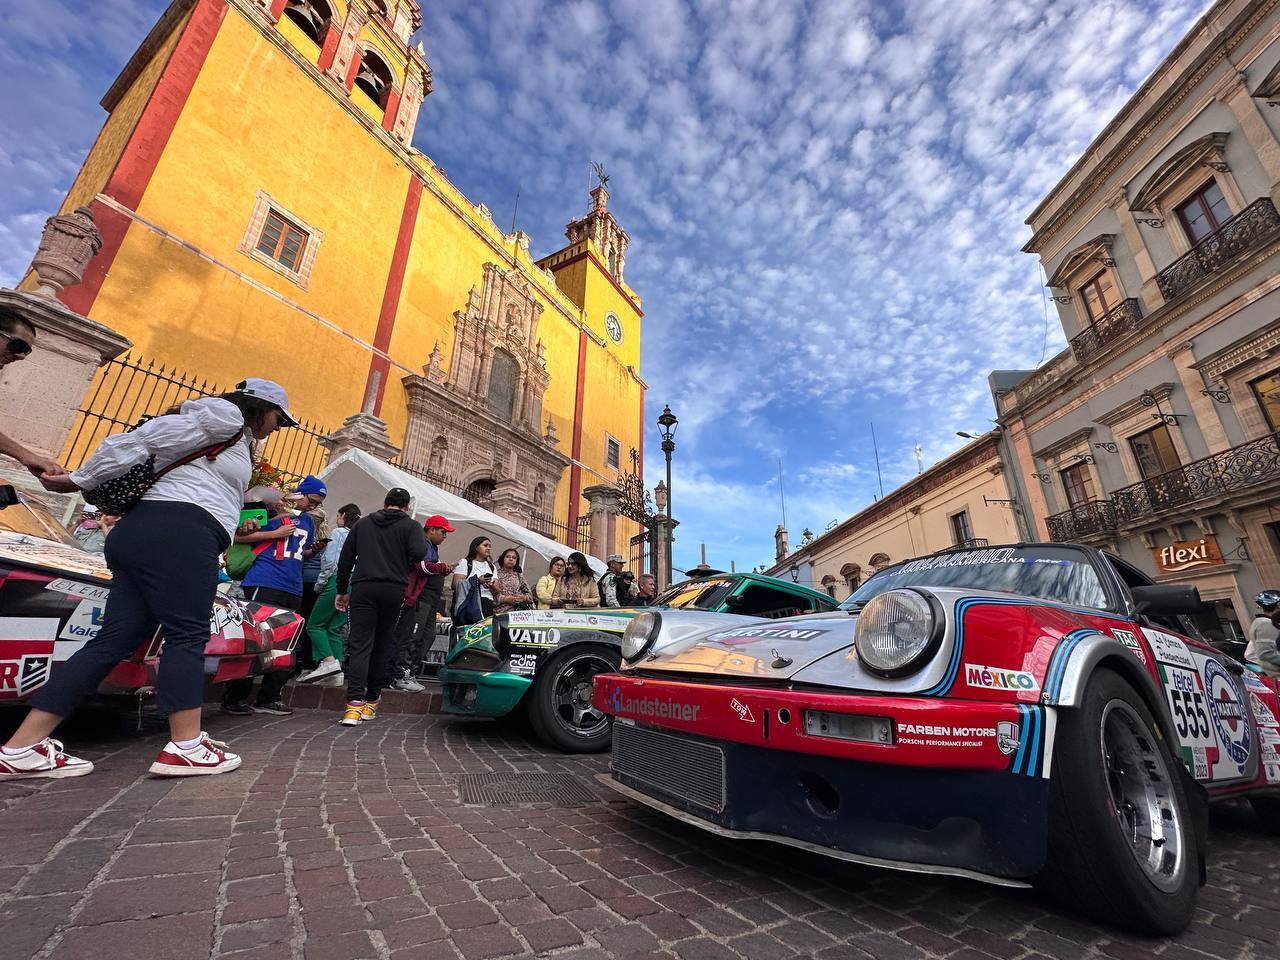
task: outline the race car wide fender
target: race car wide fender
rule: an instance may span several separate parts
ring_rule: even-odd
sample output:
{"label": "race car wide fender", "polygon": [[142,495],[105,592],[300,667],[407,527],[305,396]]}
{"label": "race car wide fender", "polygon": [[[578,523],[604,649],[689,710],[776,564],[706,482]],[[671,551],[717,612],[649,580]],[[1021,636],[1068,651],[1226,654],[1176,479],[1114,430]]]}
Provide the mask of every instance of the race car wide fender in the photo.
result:
{"label": "race car wide fender", "polygon": [[[1151,711],[1164,737],[1172,744],[1177,745],[1172,718],[1165,698],[1145,664],[1136,657],[1132,650],[1113,637],[1096,633],[1082,637],[1065,653],[1063,664],[1055,669],[1051,661],[1051,675],[1047,676],[1042,697],[1045,702],[1069,709],[1080,705],[1091,676],[1101,665],[1113,670],[1131,685]],[[1183,762],[1175,764],[1190,808],[1190,818],[1198,841],[1199,857],[1199,882],[1202,886],[1207,880],[1205,853],[1207,846],[1209,794],[1206,788],[1196,780]],[[1060,680],[1055,680],[1052,674],[1057,674]],[[1178,756],[1176,748],[1172,755]]]}

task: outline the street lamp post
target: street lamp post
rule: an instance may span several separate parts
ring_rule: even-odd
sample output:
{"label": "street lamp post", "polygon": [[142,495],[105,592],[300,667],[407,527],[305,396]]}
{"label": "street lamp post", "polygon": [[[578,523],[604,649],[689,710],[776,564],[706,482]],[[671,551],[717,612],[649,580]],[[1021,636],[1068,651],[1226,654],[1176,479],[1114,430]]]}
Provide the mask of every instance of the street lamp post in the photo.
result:
{"label": "street lamp post", "polygon": [[672,537],[671,532],[672,504],[672,455],[675,449],[674,436],[678,421],[668,405],[664,405],[663,413],[658,417],[657,422],[661,430],[661,448],[664,454],[666,467],[665,514],[668,521],[665,549],[665,556],[667,576],[671,578],[672,566]]}

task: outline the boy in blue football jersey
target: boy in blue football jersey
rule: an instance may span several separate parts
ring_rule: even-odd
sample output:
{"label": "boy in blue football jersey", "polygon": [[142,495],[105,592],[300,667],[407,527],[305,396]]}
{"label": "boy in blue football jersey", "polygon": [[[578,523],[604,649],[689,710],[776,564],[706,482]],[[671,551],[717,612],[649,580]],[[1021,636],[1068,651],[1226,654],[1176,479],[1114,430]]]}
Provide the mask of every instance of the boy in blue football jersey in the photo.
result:
{"label": "boy in blue football jersey", "polygon": [[[282,499],[275,507],[275,515],[260,531],[236,536],[236,542],[263,546],[241,584],[246,599],[297,612],[301,609],[304,551],[315,539],[314,522],[308,513],[323,502],[327,492],[322,482],[313,477],[307,477],[292,496]],[[234,715],[250,715],[257,712],[288,716],[293,711],[279,696],[289,677],[289,671],[275,669],[264,674],[255,705],[248,703],[254,679],[248,678],[229,682],[224,693],[222,711]]]}

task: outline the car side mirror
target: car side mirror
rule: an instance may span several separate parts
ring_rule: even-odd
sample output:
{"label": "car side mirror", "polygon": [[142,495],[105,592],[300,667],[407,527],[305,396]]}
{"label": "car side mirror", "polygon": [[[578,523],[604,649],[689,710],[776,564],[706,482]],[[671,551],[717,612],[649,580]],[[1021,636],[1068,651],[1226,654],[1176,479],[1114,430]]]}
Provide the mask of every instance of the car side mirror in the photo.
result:
{"label": "car side mirror", "polygon": [[1172,584],[1138,586],[1131,588],[1131,594],[1135,603],[1136,613],[1160,616],[1194,615],[1200,611],[1202,603],[1197,587],[1190,585]]}
{"label": "car side mirror", "polygon": [[724,602],[726,607],[731,611],[737,610],[743,607],[745,602],[743,597],[739,595],[727,597]]}

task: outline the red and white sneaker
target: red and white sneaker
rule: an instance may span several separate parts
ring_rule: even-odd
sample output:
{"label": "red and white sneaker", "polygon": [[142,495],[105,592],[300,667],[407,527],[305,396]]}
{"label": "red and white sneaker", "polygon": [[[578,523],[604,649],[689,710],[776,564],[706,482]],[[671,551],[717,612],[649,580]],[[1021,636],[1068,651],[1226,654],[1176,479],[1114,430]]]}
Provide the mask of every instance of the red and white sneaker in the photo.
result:
{"label": "red and white sneaker", "polygon": [[191,749],[183,750],[172,741],[167,744],[150,768],[150,773],[157,776],[177,777],[220,774],[230,772],[240,767],[242,760],[240,756],[230,752],[227,744],[210,738],[202,731],[199,743]]}
{"label": "red and white sneaker", "polygon": [[7,780],[39,778],[63,778],[87,775],[95,769],[92,762],[65,753],[62,742],[52,738],[47,738],[16,755],[0,752],[0,781]]}

